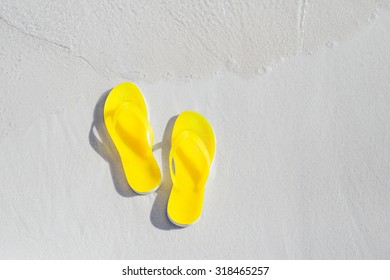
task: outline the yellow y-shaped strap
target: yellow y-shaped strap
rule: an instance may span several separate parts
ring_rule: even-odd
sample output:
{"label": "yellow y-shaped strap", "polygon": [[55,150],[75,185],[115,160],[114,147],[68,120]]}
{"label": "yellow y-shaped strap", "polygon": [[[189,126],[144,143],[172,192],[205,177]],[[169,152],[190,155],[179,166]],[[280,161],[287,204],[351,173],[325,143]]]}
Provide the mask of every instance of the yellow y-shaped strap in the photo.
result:
{"label": "yellow y-shaped strap", "polygon": [[[208,168],[208,170],[211,165],[211,161],[209,153],[204,143],[200,137],[194,132],[190,130],[185,130],[178,136],[173,140],[169,157],[170,170],[170,174],[172,179],[173,184],[175,180],[175,175],[173,171],[173,167],[172,165],[174,156],[176,152],[176,151],[180,146],[183,141],[189,138],[193,141],[194,141],[206,161],[206,163]],[[208,173],[202,174],[204,177],[206,179],[208,175]],[[175,186],[175,187],[180,189],[182,187],[180,186]],[[197,167],[193,166],[191,167],[195,168]]]}
{"label": "yellow y-shaped strap", "polygon": [[122,104],[115,110],[113,118],[113,127],[116,127],[117,124],[119,119],[124,112],[129,112],[136,117],[138,121],[140,121],[145,128],[146,137],[148,140],[149,147],[151,150],[154,142],[154,136],[152,128],[144,113],[133,103],[128,101]]}

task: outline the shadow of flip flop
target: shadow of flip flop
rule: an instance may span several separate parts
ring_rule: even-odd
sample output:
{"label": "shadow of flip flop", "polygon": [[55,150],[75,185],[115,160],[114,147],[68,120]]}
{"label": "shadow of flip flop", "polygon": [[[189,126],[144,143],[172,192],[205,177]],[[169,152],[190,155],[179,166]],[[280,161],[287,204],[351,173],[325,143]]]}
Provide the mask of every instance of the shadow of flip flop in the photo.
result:
{"label": "shadow of flip flop", "polygon": [[91,146],[105,161],[109,163],[111,174],[115,189],[120,196],[128,197],[132,197],[137,195],[131,188],[128,183],[124,172],[121,160],[119,154],[112,141],[109,135],[105,125],[104,118],[104,105],[107,97],[111,90],[106,90],[99,99],[95,106],[93,117],[93,121],[89,133],[89,142]]}
{"label": "shadow of flip flop", "polygon": [[161,149],[162,167],[162,173],[164,174],[162,184],[156,193],[157,193],[156,198],[152,207],[150,218],[152,224],[157,228],[162,230],[166,230],[183,229],[171,223],[167,215],[167,205],[172,185],[172,180],[170,174],[169,159],[169,155],[171,147],[171,138],[174,124],[178,116],[176,115],[169,120],[166,126],[164,133],[162,142],[158,143],[154,145],[153,150],[154,151]]}

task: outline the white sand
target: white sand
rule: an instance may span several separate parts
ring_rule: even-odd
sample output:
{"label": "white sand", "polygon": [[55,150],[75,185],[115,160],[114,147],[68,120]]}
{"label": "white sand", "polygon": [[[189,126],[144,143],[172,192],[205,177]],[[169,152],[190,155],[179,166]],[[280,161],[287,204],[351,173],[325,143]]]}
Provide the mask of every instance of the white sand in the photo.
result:
{"label": "white sand", "polygon": [[64,52],[88,64],[102,75],[122,79],[141,79],[155,81],[162,77],[192,78],[196,77],[207,78],[227,68],[234,72],[248,76],[267,71],[268,67],[286,58],[304,52],[311,52],[327,43],[332,44],[349,37],[357,30],[375,19],[378,10],[390,0],[293,0],[287,1],[277,0],[223,1],[139,0],[110,2],[102,0],[90,1],[26,1],[2,0],[0,15],[3,21],[14,26],[22,32],[56,46],[58,51]]}
{"label": "white sand", "polygon": [[[325,6],[318,1],[291,2],[267,1],[231,9],[227,5],[186,7],[173,2],[172,7],[157,4],[141,7],[150,1],[135,1],[134,6],[68,7],[43,1],[40,7],[27,2],[19,5],[4,0],[0,12],[0,216],[0,258],[180,258],[272,258],[390,258],[390,32],[390,11],[369,1],[331,1]],[[192,109],[203,113],[214,126],[218,144],[213,173],[208,183],[203,216],[199,224],[179,230],[170,224],[164,212],[171,185],[167,177],[158,193],[142,196],[136,195],[127,188],[116,154],[107,143],[101,116],[102,96],[113,86],[122,80],[136,80],[147,99],[157,144],[155,153],[166,177],[170,119],[185,109]],[[189,32],[181,34],[180,19],[189,21],[183,28]],[[203,24],[212,24],[216,28],[202,28]],[[262,75],[252,73],[265,67]],[[230,58],[234,63],[224,67]],[[173,75],[161,79],[167,72]]]}

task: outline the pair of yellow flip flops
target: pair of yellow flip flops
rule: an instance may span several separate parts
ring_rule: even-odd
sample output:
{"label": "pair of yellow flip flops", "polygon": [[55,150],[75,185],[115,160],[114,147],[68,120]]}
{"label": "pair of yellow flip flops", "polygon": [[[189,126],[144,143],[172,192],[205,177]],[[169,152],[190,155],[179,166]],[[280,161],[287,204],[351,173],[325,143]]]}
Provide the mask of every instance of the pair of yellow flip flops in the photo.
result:
{"label": "pair of yellow flip flops", "polygon": [[[215,152],[216,141],[213,129],[209,122],[200,114],[192,111],[184,111],[177,118],[173,128],[171,143],[171,149],[169,157],[170,173],[173,184],[168,202],[167,213],[170,221],[179,226],[187,226],[196,222],[200,217],[202,210],[205,186]],[[119,153],[127,180],[131,188],[140,195],[155,191],[160,185],[162,181],[161,171],[152,152],[154,137],[150,123],[146,103],[140,90],[134,83],[124,82],[114,87],[107,97],[104,107],[104,120],[109,134]]]}

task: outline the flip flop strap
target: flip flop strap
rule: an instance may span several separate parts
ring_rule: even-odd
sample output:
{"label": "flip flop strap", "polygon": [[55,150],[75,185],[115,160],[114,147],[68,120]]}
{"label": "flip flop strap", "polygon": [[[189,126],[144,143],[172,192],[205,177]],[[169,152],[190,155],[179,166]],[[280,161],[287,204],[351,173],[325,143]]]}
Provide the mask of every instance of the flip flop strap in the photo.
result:
{"label": "flip flop strap", "polygon": [[[174,154],[175,154],[177,149],[179,148],[183,141],[189,138],[193,141],[195,142],[201,153],[206,161],[207,166],[209,169],[211,165],[211,161],[209,153],[204,143],[200,137],[194,132],[189,130],[185,130],[177,137],[173,140],[169,157],[170,171],[170,173],[172,180],[173,183],[175,179],[175,173],[174,175],[173,169],[172,162],[173,164]],[[207,177],[208,173],[207,173],[203,176]]]}
{"label": "flip flop strap", "polygon": [[115,110],[113,118],[113,125],[115,128],[121,115],[125,112],[131,112],[142,124],[146,129],[145,131],[146,133],[146,137],[148,140],[149,147],[152,148],[154,141],[154,134],[150,123],[147,119],[142,111],[133,103],[129,101],[123,103]]}

